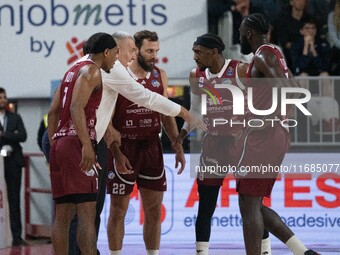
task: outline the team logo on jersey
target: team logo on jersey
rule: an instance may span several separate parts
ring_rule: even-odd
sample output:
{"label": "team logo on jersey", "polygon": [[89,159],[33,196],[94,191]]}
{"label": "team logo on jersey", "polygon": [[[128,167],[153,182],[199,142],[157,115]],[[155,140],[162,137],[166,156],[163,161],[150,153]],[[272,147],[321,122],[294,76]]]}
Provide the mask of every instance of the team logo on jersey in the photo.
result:
{"label": "team logo on jersey", "polygon": [[227,79],[223,79],[222,82],[224,84],[230,84],[231,86],[232,82],[230,79],[226,78]]}
{"label": "team logo on jersey", "polygon": [[234,72],[234,68],[233,67],[229,67],[226,72],[226,75],[229,76],[233,76]]}
{"label": "team logo on jersey", "polygon": [[199,77],[198,84],[198,85],[200,88],[204,86],[204,77]]}
{"label": "team logo on jersey", "polygon": [[156,79],[157,77],[158,79],[159,75],[158,71],[154,69],[153,71],[153,75]]}
{"label": "team logo on jersey", "polygon": [[113,178],[114,180],[115,175],[116,174],[112,171],[111,170],[108,174],[108,179],[112,180]]}
{"label": "team logo on jersey", "polygon": [[160,85],[159,81],[154,79],[154,81],[153,79],[151,83],[152,85],[152,86],[156,88],[160,87]]}
{"label": "team logo on jersey", "polygon": [[[204,92],[202,96],[206,99],[204,100],[210,104],[208,105],[222,105],[222,99],[220,95],[212,85],[211,87],[207,88],[199,88]],[[207,94],[209,97],[208,101],[207,99]]]}

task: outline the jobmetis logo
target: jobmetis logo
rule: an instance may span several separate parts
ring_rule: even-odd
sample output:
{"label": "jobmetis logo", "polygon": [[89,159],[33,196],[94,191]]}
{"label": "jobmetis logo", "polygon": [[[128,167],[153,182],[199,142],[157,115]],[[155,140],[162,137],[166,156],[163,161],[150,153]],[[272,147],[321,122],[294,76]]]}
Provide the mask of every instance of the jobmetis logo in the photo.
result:
{"label": "jobmetis logo", "polygon": [[70,55],[69,59],[67,60],[67,64],[69,65],[73,63],[84,55],[83,52],[83,46],[85,42],[85,40],[79,41],[79,39],[75,37],[74,37],[70,39],[72,40],[66,42],[65,46],[68,51]]}

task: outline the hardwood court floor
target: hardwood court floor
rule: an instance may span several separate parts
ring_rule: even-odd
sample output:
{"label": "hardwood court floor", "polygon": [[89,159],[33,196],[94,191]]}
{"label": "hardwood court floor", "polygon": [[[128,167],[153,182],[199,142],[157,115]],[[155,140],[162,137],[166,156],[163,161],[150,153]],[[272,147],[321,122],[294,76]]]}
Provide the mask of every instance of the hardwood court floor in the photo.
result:
{"label": "hardwood court floor", "polygon": [[[53,249],[51,244],[36,244],[36,243],[29,246],[21,247],[14,247],[10,248],[0,249],[0,255],[53,255]],[[178,245],[175,244],[171,245],[161,245],[160,255],[195,255],[195,250],[194,245],[190,244],[187,245],[183,244]],[[210,251],[209,255],[244,255],[245,253],[242,247],[234,247],[230,245],[212,245]],[[122,255],[146,255],[145,249],[143,245],[134,245],[131,244],[123,246],[123,250]],[[321,247],[323,248],[315,249],[323,255],[340,255],[340,248]],[[284,247],[280,246],[281,247],[273,247],[272,251],[272,255],[292,255],[292,253]],[[109,255],[108,246],[107,244],[99,244],[99,249],[102,255]]]}

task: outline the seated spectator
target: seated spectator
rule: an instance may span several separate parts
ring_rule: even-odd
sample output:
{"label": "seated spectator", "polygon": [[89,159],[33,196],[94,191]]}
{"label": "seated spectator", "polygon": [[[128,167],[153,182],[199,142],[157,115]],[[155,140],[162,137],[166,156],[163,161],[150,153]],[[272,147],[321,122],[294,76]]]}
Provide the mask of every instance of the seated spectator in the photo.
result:
{"label": "seated spectator", "polygon": [[332,45],[333,45],[332,50],[332,56],[331,67],[330,71],[331,75],[340,75],[340,0],[337,0],[333,11],[329,13],[328,18],[328,33],[329,39]]}
{"label": "seated spectator", "polygon": [[[329,74],[331,51],[330,47],[327,41],[323,40],[318,37],[317,32],[316,23],[314,19],[307,17],[300,21],[302,25],[300,30],[301,36],[296,42],[292,44],[291,52],[291,56],[293,64],[293,68],[292,70],[295,75],[302,76],[329,76]],[[322,79],[323,83],[321,87],[322,89],[321,96],[327,96],[334,97],[333,89],[330,82],[328,80]]]}
{"label": "seated spectator", "polygon": [[[334,87],[329,79],[325,79],[329,74],[331,51],[330,47],[327,41],[320,38],[317,33],[316,22],[313,18],[307,17],[301,20],[302,26],[300,30],[301,36],[292,46],[291,51],[291,55],[293,63],[293,73],[298,76],[308,77],[309,76],[323,76],[323,79],[320,79],[319,91],[314,94],[307,107],[312,114],[311,120],[314,131],[331,133],[339,131],[339,108],[338,103],[334,98]],[[312,86],[307,86],[307,80],[299,80],[301,85],[312,90]]]}
{"label": "seated spectator", "polygon": [[278,43],[282,48],[289,68],[292,69],[292,63],[290,51],[293,43],[301,37],[299,29],[301,25],[301,20],[308,15],[306,11],[307,5],[306,0],[289,0],[290,8],[281,11],[280,17],[274,25],[275,32]]}

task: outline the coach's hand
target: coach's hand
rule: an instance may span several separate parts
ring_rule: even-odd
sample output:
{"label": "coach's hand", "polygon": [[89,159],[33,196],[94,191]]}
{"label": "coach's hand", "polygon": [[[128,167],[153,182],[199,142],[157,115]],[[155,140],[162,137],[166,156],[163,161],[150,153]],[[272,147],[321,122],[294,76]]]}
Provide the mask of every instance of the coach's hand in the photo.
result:
{"label": "coach's hand", "polygon": [[[190,131],[196,128],[203,129],[201,130],[205,131],[207,130],[206,123],[205,125],[201,119],[203,117],[196,114],[188,112],[184,107],[181,107],[181,110],[178,116],[183,118],[190,126]],[[188,133],[190,133],[189,131]]]}

